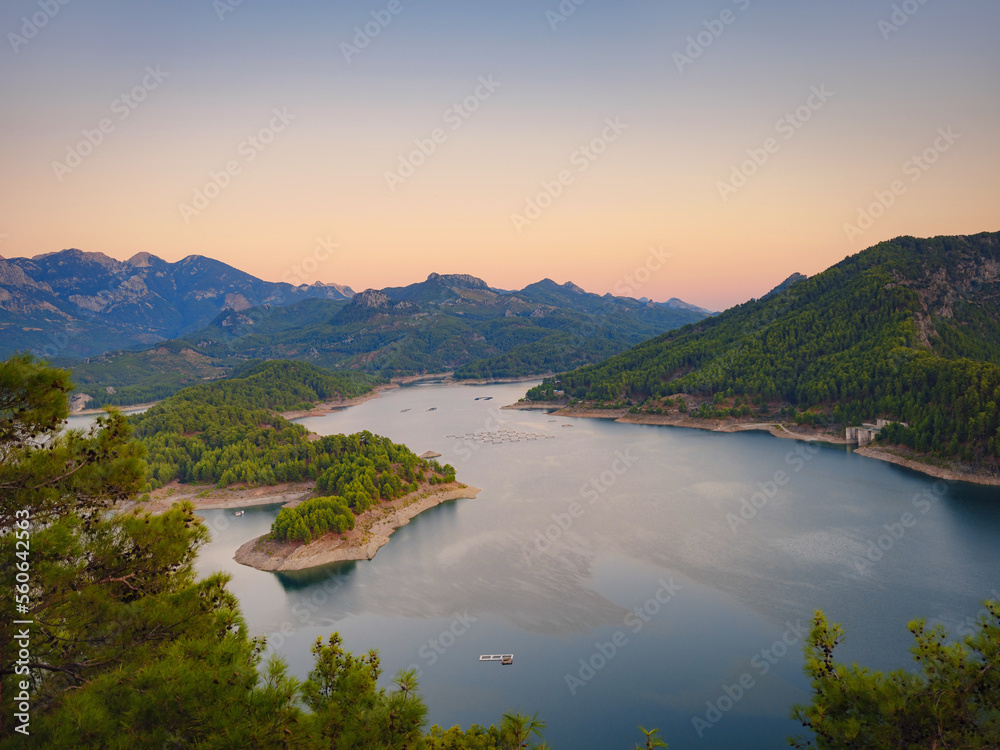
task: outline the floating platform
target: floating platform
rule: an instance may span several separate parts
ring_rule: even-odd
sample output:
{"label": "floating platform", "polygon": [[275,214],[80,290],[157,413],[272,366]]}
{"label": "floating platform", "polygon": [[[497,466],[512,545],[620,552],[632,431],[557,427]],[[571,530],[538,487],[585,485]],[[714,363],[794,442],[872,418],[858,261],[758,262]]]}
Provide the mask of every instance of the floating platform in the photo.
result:
{"label": "floating platform", "polygon": [[497,431],[488,431],[472,433],[467,433],[463,435],[446,435],[445,438],[462,440],[468,443],[477,443],[497,445],[501,444],[522,442],[539,439],[554,438],[554,435],[502,429]]}
{"label": "floating platform", "polygon": [[479,661],[484,662],[500,661],[502,665],[509,665],[513,664],[514,654],[495,654],[491,655],[485,654],[479,657]]}

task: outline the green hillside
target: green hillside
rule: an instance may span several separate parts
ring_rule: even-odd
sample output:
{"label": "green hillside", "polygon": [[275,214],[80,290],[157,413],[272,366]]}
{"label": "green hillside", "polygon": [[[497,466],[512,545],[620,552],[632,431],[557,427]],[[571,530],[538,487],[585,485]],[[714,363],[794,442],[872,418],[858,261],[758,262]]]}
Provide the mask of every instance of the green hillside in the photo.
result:
{"label": "green hillside", "polygon": [[[694,416],[717,417],[779,415],[814,424],[851,425],[881,417],[907,422],[909,426],[893,425],[883,435],[888,442],[996,468],[1000,457],[1000,315],[1000,232],[927,239],[901,237],[862,251],[810,279],[795,283],[781,293],[735,307],[717,316],[664,334],[603,362],[564,373],[529,391],[530,400],[553,399],[561,389],[567,398],[596,405],[623,404],[638,412],[664,413],[674,408],[695,408]],[[673,396],[688,394],[682,406]]]}
{"label": "green hillside", "polygon": [[[223,487],[239,483],[249,485],[272,485],[279,482],[317,479],[347,453],[366,454],[383,439],[372,436],[332,436],[311,442],[306,429],[281,417],[277,412],[305,407],[322,400],[359,395],[372,389],[372,379],[354,374],[331,373],[304,362],[274,361],[258,365],[234,378],[186,388],[143,413],[129,418],[136,436],[146,447],[149,484],[155,489],[173,480],[183,483],[211,483]],[[413,467],[427,465],[414,457],[403,462]],[[406,481],[412,481],[411,471]]]}

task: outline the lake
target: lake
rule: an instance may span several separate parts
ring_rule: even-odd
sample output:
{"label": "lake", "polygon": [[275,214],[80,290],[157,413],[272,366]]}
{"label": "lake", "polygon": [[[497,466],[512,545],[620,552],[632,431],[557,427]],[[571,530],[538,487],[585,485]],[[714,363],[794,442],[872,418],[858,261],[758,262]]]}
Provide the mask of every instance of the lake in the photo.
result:
{"label": "lake", "polygon": [[[310,645],[335,630],[355,653],[379,649],[385,684],[399,668],[417,667],[431,724],[494,724],[506,709],[536,713],[549,724],[544,737],[553,748],[632,748],[641,738],[637,726],[659,727],[672,748],[777,748],[800,727],[788,717],[791,705],[809,698],[800,645],[817,608],[848,629],[838,658],[882,669],[910,667],[908,621],[918,617],[966,628],[987,597],[1000,597],[1000,491],[936,479],[854,454],[842,446],[814,445],[758,433],[732,434],[551,416],[543,411],[500,411],[523,395],[530,383],[476,386],[424,382],[387,392],[361,405],[299,423],[320,434],[372,430],[421,453],[433,449],[456,468],[459,480],[483,489],[477,499],[453,501],[428,511],[397,531],[372,560],[286,574],[259,572],[231,560],[237,546],[267,530],[278,507],[248,509],[242,518],[223,511],[203,511],[214,538],[198,555],[199,572],[228,571],[253,635],[268,635],[270,647],[301,677],[311,669]],[[478,662],[479,654],[514,653],[513,666]]]}

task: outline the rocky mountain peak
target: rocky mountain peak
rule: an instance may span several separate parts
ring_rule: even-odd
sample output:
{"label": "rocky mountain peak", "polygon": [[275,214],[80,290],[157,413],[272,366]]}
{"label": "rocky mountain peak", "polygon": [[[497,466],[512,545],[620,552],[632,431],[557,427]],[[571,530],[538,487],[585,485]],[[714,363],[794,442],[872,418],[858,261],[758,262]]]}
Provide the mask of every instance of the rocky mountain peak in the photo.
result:
{"label": "rocky mountain peak", "polygon": [[156,256],[146,252],[139,252],[130,257],[126,262],[127,264],[136,268],[142,268],[149,267],[157,263],[162,263],[162,260]]}
{"label": "rocky mountain peak", "polygon": [[388,295],[379,290],[372,289],[368,289],[354,295],[350,304],[353,306],[364,309],[370,309],[387,308],[391,305],[391,301]]}
{"label": "rocky mountain peak", "polygon": [[477,277],[467,274],[446,274],[430,273],[427,278],[428,282],[436,281],[448,286],[478,289],[488,289],[487,283],[483,280]]}

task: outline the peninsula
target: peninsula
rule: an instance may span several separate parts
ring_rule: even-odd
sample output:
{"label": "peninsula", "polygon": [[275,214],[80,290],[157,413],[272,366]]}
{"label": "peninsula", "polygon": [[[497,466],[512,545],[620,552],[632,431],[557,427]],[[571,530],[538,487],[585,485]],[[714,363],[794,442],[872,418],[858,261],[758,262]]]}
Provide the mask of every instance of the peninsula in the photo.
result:
{"label": "peninsula", "polygon": [[395,500],[381,503],[357,515],[354,528],[341,534],[329,532],[308,543],[275,541],[270,533],[248,541],[237,549],[234,559],[241,564],[265,571],[301,570],[334,562],[372,559],[379,548],[386,544],[394,531],[424,511],[451,500],[475,498],[481,490],[475,487],[453,482],[445,485],[424,486]]}

